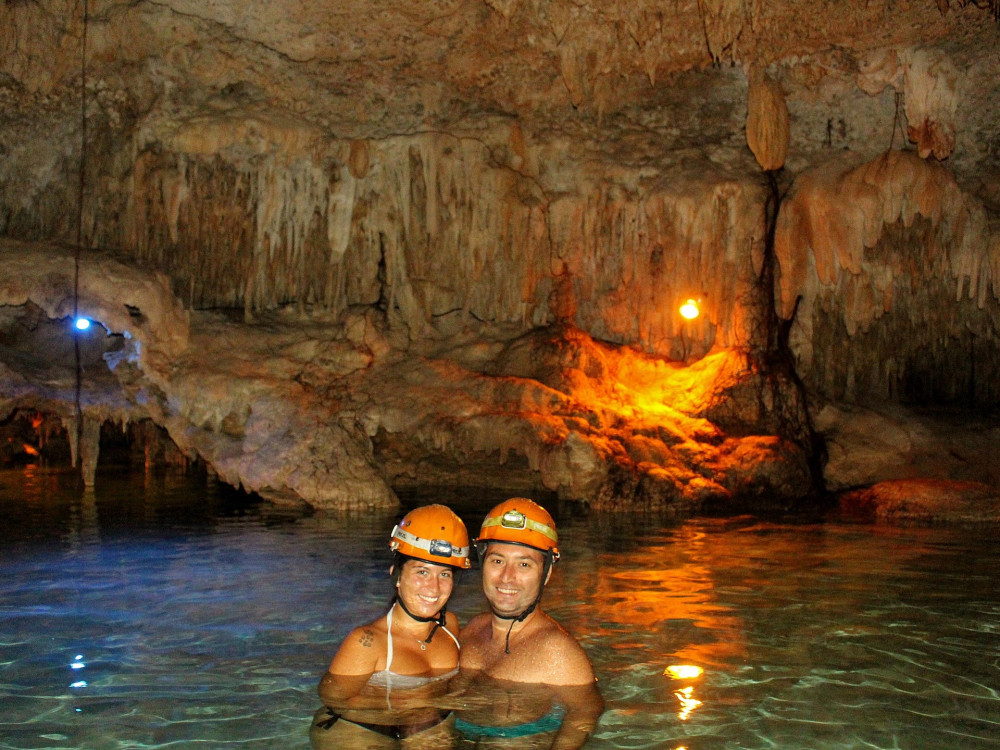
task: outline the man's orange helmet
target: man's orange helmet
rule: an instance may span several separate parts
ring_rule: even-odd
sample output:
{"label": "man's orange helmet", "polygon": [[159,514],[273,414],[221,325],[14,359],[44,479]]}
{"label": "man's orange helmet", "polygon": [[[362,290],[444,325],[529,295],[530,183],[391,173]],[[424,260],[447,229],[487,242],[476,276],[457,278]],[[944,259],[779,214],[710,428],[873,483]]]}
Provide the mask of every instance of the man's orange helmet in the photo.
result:
{"label": "man's orange helmet", "polygon": [[391,535],[390,546],[392,550],[408,557],[459,568],[471,568],[469,554],[469,537],[465,526],[461,519],[448,507],[437,503],[412,509],[394,528]]}
{"label": "man's orange helmet", "polygon": [[515,497],[501,502],[488,513],[482,524],[479,537],[475,541],[478,546],[484,546],[490,542],[500,542],[520,544],[534,548],[550,555],[553,562],[559,558],[558,537],[554,522],[550,514],[542,507],[530,499]]}

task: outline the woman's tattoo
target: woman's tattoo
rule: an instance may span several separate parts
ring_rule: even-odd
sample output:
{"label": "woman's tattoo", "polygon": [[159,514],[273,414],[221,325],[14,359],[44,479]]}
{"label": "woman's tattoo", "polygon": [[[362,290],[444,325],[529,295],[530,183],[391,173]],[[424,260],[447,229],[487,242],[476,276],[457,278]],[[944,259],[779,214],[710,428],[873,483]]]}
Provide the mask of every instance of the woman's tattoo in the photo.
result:
{"label": "woman's tattoo", "polygon": [[362,646],[367,647],[371,647],[373,640],[373,635],[372,631],[365,629],[359,639]]}

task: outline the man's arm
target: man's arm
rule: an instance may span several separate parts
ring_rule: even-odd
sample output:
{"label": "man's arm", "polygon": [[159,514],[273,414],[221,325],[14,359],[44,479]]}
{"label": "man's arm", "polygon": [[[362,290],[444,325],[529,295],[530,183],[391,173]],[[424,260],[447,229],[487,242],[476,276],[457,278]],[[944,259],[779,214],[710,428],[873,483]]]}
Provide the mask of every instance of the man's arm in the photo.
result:
{"label": "man's arm", "polygon": [[593,731],[604,709],[604,703],[595,682],[583,685],[573,685],[553,686],[557,701],[567,709],[561,725],[550,746],[551,750],[576,750],[582,746]]}
{"label": "man's arm", "polygon": [[566,709],[566,713],[550,747],[554,750],[576,750],[582,746],[593,731],[604,709],[604,701],[597,688],[596,679],[591,662],[579,642],[560,626],[553,633],[545,649],[555,657],[553,667],[545,681],[554,692],[556,701]]}

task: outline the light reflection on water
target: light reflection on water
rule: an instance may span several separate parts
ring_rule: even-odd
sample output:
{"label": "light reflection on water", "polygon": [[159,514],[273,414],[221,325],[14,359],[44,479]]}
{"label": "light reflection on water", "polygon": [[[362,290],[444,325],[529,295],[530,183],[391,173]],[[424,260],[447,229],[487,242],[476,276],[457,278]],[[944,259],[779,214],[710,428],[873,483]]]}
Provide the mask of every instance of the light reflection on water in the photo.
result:
{"label": "light reflection on water", "polygon": [[[571,517],[559,516],[563,557],[546,592],[545,608],[581,639],[595,665],[608,708],[587,747],[710,750],[734,748],[1000,748],[1000,558],[993,530],[897,529],[832,524],[783,524],[744,518],[664,524],[633,517]],[[81,495],[70,475],[32,469],[0,476],[0,748],[120,748],[185,747],[308,748],[308,723],[318,706],[315,683],[348,628],[381,613],[388,602],[386,535],[397,514],[308,514],[256,504],[182,478],[100,475],[96,493]],[[463,621],[481,608],[475,574],[461,580],[451,607]],[[455,507],[472,527],[496,497]],[[701,667],[701,675],[664,674],[672,664]]]}

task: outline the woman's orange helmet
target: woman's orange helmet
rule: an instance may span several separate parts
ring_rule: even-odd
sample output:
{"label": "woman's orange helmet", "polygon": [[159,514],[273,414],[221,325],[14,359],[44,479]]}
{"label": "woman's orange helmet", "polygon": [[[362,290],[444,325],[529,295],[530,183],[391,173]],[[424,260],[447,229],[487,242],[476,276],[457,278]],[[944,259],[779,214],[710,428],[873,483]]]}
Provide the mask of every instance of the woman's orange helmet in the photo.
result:
{"label": "woman's orange helmet", "polygon": [[515,497],[501,502],[488,513],[482,524],[479,537],[475,540],[477,545],[484,545],[492,541],[520,544],[534,548],[551,555],[552,561],[559,559],[558,537],[554,522],[550,514],[542,507],[530,499]]}
{"label": "woman's orange helmet", "polygon": [[469,553],[469,537],[464,523],[453,511],[444,505],[433,504],[413,509],[393,528],[389,547],[394,551],[406,556],[436,564],[447,565],[458,568],[471,568]]}

